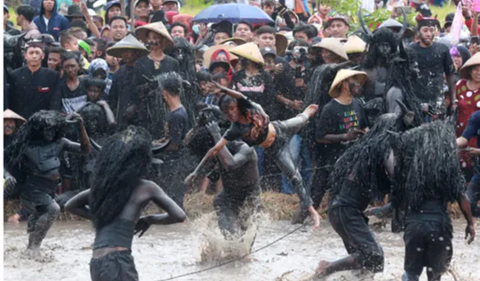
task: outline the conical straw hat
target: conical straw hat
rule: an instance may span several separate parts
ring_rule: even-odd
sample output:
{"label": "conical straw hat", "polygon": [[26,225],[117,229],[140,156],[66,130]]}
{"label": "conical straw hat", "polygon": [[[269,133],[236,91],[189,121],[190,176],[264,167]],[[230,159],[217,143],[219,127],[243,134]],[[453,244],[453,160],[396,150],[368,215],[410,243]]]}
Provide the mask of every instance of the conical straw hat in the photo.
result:
{"label": "conical straw hat", "polygon": [[349,78],[354,76],[358,76],[360,84],[363,84],[367,78],[367,74],[365,72],[352,70],[348,69],[343,69],[338,71],[329,91],[329,95],[333,98],[334,98],[338,97],[339,93],[337,91],[337,86],[345,80]]}
{"label": "conical straw hat", "polygon": [[26,122],[27,120],[16,113],[9,109],[6,109],[4,112],[4,119],[15,119],[21,121],[22,124]]}
{"label": "conical straw hat", "polygon": [[148,55],[149,52],[147,48],[140,42],[131,34],[129,34],[123,39],[117,43],[113,46],[107,49],[107,54],[114,57],[120,58],[122,57],[122,53],[126,50],[135,50],[139,52],[141,57],[142,56]]}
{"label": "conical straw hat", "polygon": [[323,38],[320,43],[314,45],[312,48],[323,48],[332,52],[345,59],[346,60],[348,60],[348,57],[345,51],[345,48],[343,44],[336,38]]}
{"label": "conical straw hat", "polygon": [[[211,62],[212,55],[216,52],[216,51],[221,50],[225,51],[227,53],[231,53],[228,51],[235,47],[234,46],[228,45],[217,45],[210,47],[203,55],[203,65],[208,68]],[[230,54],[230,60],[232,60],[237,57]]]}
{"label": "conical straw hat", "polygon": [[466,61],[465,63],[460,70],[460,75],[461,73],[462,78],[468,79],[470,75],[469,74],[470,69],[471,67],[476,65],[480,65],[480,53],[476,53],[476,54]]}
{"label": "conical straw hat", "polygon": [[240,46],[238,46],[230,50],[230,52],[236,55],[247,59],[260,64],[263,65],[265,64],[264,60],[258,47],[255,43],[251,42],[251,43],[244,44]]}
{"label": "conical straw hat", "polygon": [[162,22],[154,22],[156,23],[151,23],[137,28],[135,32],[137,38],[142,41],[145,42],[147,41],[147,34],[150,30],[160,35],[165,38],[164,42],[165,46],[161,46],[165,49],[171,48],[174,47],[174,42],[168,31],[165,26]]}
{"label": "conical straw hat", "polygon": [[228,43],[232,42],[237,46],[242,45],[246,43],[247,42],[243,39],[238,37],[233,37],[221,41],[218,45],[231,45],[229,44],[225,44]]}
{"label": "conical straw hat", "polygon": [[348,54],[355,53],[363,53],[366,49],[366,44],[361,38],[356,35],[351,35],[348,39],[346,43],[344,45],[345,52]]}

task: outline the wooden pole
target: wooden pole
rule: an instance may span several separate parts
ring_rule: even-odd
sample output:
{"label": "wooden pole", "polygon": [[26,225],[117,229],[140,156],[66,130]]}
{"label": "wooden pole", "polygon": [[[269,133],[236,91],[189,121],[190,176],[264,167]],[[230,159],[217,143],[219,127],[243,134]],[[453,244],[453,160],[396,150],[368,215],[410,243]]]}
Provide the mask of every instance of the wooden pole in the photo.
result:
{"label": "wooden pole", "polygon": [[135,26],[134,11],[135,9],[134,4],[135,0],[131,0],[130,5],[130,11],[131,27],[131,31],[134,35],[135,31]]}
{"label": "wooden pole", "polygon": [[125,17],[126,15],[126,13],[125,0],[120,0],[121,10],[122,16]]}

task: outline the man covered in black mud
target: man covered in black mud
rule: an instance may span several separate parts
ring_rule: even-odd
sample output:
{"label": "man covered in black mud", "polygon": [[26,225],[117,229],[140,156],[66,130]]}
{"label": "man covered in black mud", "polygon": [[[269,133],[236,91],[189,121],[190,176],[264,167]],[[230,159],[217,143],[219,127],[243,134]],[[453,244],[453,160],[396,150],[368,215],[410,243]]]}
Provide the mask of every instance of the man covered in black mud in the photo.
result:
{"label": "man covered in black mud", "polygon": [[240,139],[250,146],[257,145],[265,149],[266,153],[271,153],[277,165],[290,180],[300,198],[302,209],[308,211],[313,221],[313,227],[316,228],[320,225],[320,217],[312,204],[312,200],[298,169],[293,161],[289,146],[289,142],[292,136],[300,131],[305,125],[310,117],[314,115],[318,108],[318,105],[311,105],[306,108],[304,112],[293,118],[283,121],[276,121],[270,122],[269,117],[263,110],[261,106],[253,102],[248,98],[239,92],[224,87],[215,82],[215,85],[226,93],[219,101],[220,106],[225,109],[226,117],[232,124],[215,146],[209,150],[200,164],[200,168],[208,158],[217,155],[219,152],[228,142]]}
{"label": "man covered in black mud", "polygon": [[[186,180],[187,184],[191,184],[197,179],[201,179],[214,168],[215,164],[218,163],[219,170],[221,179],[224,187],[221,193],[215,198],[214,205],[218,218],[218,223],[225,236],[229,238],[240,234],[248,228],[245,224],[247,219],[253,214],[258,211],[261,206],[259,175],[257,164],[258,159],[254,149],[241,141],[234,141],[229,143],[220,150],[217,156],[218,161],[209,161],[209,165],[200,164],[197,168]],[[192,133],[188,141],[190,149],[201,157],[207,153],[209,149],[222,139],[220,127],[217,122],[221,117],[219,110],[214,106],[203,110],[200,114],[200,121],[197,127],[193,129]],[[228,113],[228,103],[224,102],[222,108],[223,113]],[[245,217],[239,217],[242,211],[245,211]]]}
{"label": "man covered in black mud", "polygon": [[474,223],[468,199],[465,194],[466,183],[461,170],[456,142],[455,127],[455,121],[449,120],[447,121],[437,121],[409,130],[401,135],[394,148],[395,160],[395,181],[392,194],[392,205],[394,209],[403,209],[405,214],[405,232],[404,236],[405,246],[404,281],[418,281],[424,267],[426,267],[429,281],[441,280],[442,274],[446,272],[450,264],[453,252],[452,240],[453,236],[453,228],[447,207],[448,203],[457,202],[467,222],[467,226],[465,230],[465,240],[470,236],[468,244],[474,240],[475,234]]}
{"label": "man covered in black mud", "polygon": [[60,173],[60,156],[65,151],[76,153],[86,154],[90,152],[89,139],[83,124],[83,119],[76,113],[71,114],[68,118],[77,124],[81,143],[76,143],[62,137],[67,122],[60,112],[41,110],[30,117],[25,125],[21,127],[9,146],[5,150],[5,169],[9,169],[19,162],[23,163],[24,170],[26,177],[24,184],[24,188],[20,193],[21,204],[30,212],[27,229],[29,236],[28,250],[38,250],[49,229],[59,214],[60,207],[54,200],[54,193],[61,182]]}

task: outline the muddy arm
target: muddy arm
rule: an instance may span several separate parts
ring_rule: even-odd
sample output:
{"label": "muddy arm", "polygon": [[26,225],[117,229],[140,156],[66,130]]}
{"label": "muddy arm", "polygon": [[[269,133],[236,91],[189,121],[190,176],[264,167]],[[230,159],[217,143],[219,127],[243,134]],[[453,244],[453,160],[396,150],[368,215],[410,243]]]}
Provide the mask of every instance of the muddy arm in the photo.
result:
{"label": "muddy arm", "polygon": [[468,237],[470,234],[470,238],[467,243],[469,244],[472,243],[475,237],[475,232],[474,221],[471,208],[470,203],[467,197],[463,192],[462,194],[457,200],[459,206],[467,222],[467,226],[465,232],[466,236],[465,237],[466,240]]}
{"label": "muddy arm", "polygon": [[89,220],[93,220],[93,216],[88,206],[89,203],[90,189],[88,189],[78,194],[69,200],[65,205],[65,210],[73,214]]}
{"label": "muddy arm", "polygon": [[178,223],[186,221],[186,214],[159,186],[152,182],[150,185],[150,193],[151,199],[157,206],[166,211],[166,213],[153,215],[144,216],[140,219],[145,221],[149,224],[157,224],[164,225]]}

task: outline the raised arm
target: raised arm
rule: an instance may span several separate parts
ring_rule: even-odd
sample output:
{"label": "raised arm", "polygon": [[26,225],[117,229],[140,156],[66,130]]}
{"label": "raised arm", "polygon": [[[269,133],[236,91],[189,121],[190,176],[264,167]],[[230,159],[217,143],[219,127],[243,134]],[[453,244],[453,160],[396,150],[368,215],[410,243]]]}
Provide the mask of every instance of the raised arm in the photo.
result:
{"label": "raised arm", "polygon": [[[245,145],[243,145],[241,149],[233,156],[230,152],[225,146],[221,148],[217,156],[224,167],[229,170],[238,168],[244,164],[248,161],[247,153],[251,153],[252,148]],[[214,139],[215,142],[218,143],[221,141],[222,137],[220,133],[220,129],[217,122],[212,122],[207,124],[207,128]]]}
{"label": "raised arm", "polygon": [[69,117],[70,119],[77,120],[77,123],[78,129],[80,133],[80,144],[75,142],[73,142],[65,138],[62,139],[63,148],[67,151],[74,153],[85,154],[86,154],[90,153],[91,149],[89,139],[83,123],[83,120],[79,114],[74,112]]}
{"label": "raised arm", "polygon": [[212,82],[214,85],[223,91],[228,95],[232,97],[232,98],[239,99],[247,99],[247,97],[243,95],[243,94],[239,92],[225,87],[216,82]]}
{"label": "raised arm", "polygon": [[111,125],[116,125],[115,115],[114,114],[107,102],[103,100],[101,100],[96,103],[101,106],[102,106],[105,112],[108,124]]}
{"label": "raised arm", "polygon": [[72,198],[65,204],[65,210],[73,214],[89,220],[93,220],[93,215],[92,215],[88,206],[89,204],[90,189],[86,189],[88,190],[83,191]]}
{"label": "raised arm", "polygon": [[88,10],[85,4],[82,1],[81,6],[82,13],[85,19],[90,31],[91,31],[93,36],[97,38],[101,38],[101,35],[97,27],[90,17]]}

